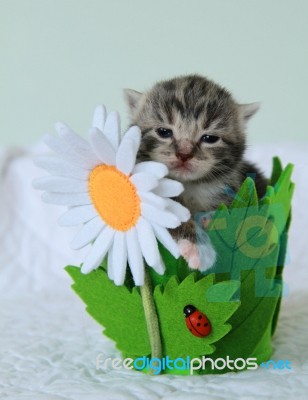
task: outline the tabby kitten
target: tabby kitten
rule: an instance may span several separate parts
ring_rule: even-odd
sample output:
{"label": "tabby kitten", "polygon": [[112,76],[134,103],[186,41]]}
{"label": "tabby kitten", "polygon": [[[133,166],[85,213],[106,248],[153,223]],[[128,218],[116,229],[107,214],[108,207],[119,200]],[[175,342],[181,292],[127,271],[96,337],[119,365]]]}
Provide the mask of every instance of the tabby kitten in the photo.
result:
{"label": "tabby kitten", "polygon": [[200,242],[197,232],[201,232],[193,218],[196,212],[207,212],[215,210],[219,204],[224,203],[229,206],[233,199],[231,193],[237,192],[244,179],[251,173],[255,178],[257,192],[260,197],[264,195],[267,182],[256,166],[243,159],[246,139],[245,130],[247,121],[255,114],[259,107],[258,103],[238,105],[228,91],[212,81],[197,75],[190,75],[159,82],[149,91],[142,93],[129,89],[124,90],[131,116],[131,124],[140,126],[142,134],[141,145],[137,157],[139,161],[153,160],[163,163],[169,168],[169,177],[182,182],[184,186],[184,191],[178,200],[191,211],[192,219],[178,228],[170,231],[178,243],[181,253],[191,268],[199,268],[203,270],[212,266],[216,259],[216,254],[207,236],[203,235]]}

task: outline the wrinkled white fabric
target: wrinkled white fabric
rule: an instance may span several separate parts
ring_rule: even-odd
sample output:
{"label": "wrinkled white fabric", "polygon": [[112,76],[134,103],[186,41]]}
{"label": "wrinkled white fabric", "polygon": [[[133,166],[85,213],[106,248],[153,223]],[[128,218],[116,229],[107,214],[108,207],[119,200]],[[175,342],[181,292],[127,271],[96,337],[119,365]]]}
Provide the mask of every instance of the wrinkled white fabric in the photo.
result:
{"label": "wrinkled white fabric", "polygon": [[76,252],[70,249],[70,242],[79,228],[62,228],[57,225],[57,218],[65,211],[64,207],[45,204],[40,200],[40,193],[32,188],[33,179],[42,175],[42,171],[33,165],[30,152],[42,153],[44,148],[16,151],[0,149],[0,308],[0,398],[12,400],[82,400],[185,399],[195,400],[212,399],[272,399],[289,398],[306,399],[308,392],[308,348],[307,344],[308,328],[308,284],[307,237],[308,215],[306,206],[308,199],[308,181],[305,174],[308,169],[307,153],[308,145],[285,145],[254,146],[249,152],[268,173],[271,168],[271,157],[276,154],[281,156],[284,163],[291,161],[295,163],[294,179],[297,185],[293,205],[293,219],[290,241],[289,261],[285,271],[285,282],[288,293],[283,302],[278,328],[273,341],[275,350],[273,360],[288,359],[292,366],[292,371],[268,370],[261,369],[222,375],[197,377],[157,376],[148,376],[141,373],[122,370],[96,370],[96,358],[101,352],[107,357],[119,356],[112,342],[101,334],[102,328],[86,314],[83,304],[70,288],[71,280],[62,268],[68,264],[78,265],[84,258],[83,250]]}

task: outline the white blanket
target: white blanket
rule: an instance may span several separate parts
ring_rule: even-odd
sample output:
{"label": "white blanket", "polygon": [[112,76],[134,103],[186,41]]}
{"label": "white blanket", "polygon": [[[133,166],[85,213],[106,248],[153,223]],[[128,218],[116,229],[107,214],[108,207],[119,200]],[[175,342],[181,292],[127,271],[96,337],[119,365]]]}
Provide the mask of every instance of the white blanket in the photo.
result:
{"label": "white blanket", "polygon": [[44,151],[40,145],[35,149],[22,150],[3,149],[0,153],[0,317],[0,399],[62,400],[135,399],[191,399],[280,399],[285,398],[308,399],[308,393],[308,307],[307,233],[308,219],[306,204],[308,200],[307,155],[308,145],[286,145],[255,146],[249,157],[258,161],[267,173],[271,170],[271,155],[280,155],[284,163],[295,162],[294,180],[297,184],[293,207],[293,214],[288,265],[285,270],[285,282],[288,294],[284,297],[278,328],[273,340],[275,351],[272,360],[287,359],[291,362],[291,370],[263,369],[212,376],[148,376],[138,372],[124,370],[96,369],[96,357],[102,352],[104,357],[120,356],[111,341],[102,336],[100,326],[88,316],[81,301],[70,288],[71,280],[62,268],[69,263],[77,265],[82,261],[83,253],[70,251],[69,243],[76,229],[57,227],[57,217],[63,212],[64,208],[42,204],[39,194],[32,189],[31,183],[34,178],[45,173],[32,165],[31,154]]}

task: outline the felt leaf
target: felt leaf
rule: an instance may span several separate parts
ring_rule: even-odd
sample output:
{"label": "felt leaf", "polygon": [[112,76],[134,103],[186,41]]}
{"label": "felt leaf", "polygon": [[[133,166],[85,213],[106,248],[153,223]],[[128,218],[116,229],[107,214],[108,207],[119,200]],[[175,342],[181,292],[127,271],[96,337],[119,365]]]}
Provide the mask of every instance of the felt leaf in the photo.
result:
{"label": "felt leaf", "polygon": [[[256,357],[259,363],[268,360],[272,352],[271,335],[271,325],[277,303],[281,294],[281,285],[277,285],[266,297],[260,299],[257,306],[242,322],[239,326],[233,328],[231,332],[216,343],[216,352],[211,356],[213,359],[222,358],[226,359],[228,355],[232,359],[241,358],[246,359],[250,357]],[[219,371],[219,373],[231,371],[226,367],[224,370]],[[215,373],[215,371],[203,371],[200,373]]]}
{"label": "felt leaf", "polygon": [[241,272],[247,270],[257,268],[258,263],[262,262],[265,269],[276,266],[277,258],[277,249],[282,232],[286,225],[289,217],[291,202],[294,186],[289,179],[293,170],[290,164],[282,173],[266,202],[262,204],[256,204],[256,194],[253,188],[254,184],[250,178],[246,179],[241,188],[238,195],[229,209],[225,208],[219,208],[216,212],[210,224],[208,233],[213,245],[218,254],[216,266],[211,270],[220,273],[230,273],[232,279],[239,279]]}
{"label": "felt leaf", "polygon": [[262,337],[258,343],[253,353],[251,353],[251,357],[256,358],[259,365],[263,362],[264,362],[268,361],[271,357],[273,351],[271,326],[272,325],[268,324],[264,332]]}
{"label": "felt leaf", "polygon": [[[265,335],[265,332],[272,331],[272,326],[275,315],[278,313],[277,307],[281,299],[281,284],[277,284],[276,275],[276,264],[271,268],[263,268],[268,266],[266,258],[261,258],[255,269],[242,271],[240,275],[241,279],[240,292],[241,306],[233,315],[230,320],[232,327],[232,331],[216,344],[217,351],[213,354],[213,358],[239,357],[246,358],[251,357],[254,353],[260,363],[264,361],[270,356],[272,350],[271,339],[271,335]],[[277,254],[280,249],[277,247],[274,258],[277,264]],[[225,368],[224,372],[229,371]],[[262,271],[262,276],[259,275]]]}
{"label": "felt leaf", "polygon": [[270,201],[270,213],[274,220],[279,235],[281,235],[284,230],[286,226],[290,224],[290,220],[291,202],[293,196],[295,185],[291,180],[291,176],[294,168],[292,164],[288,164],[280,176],[277,182],[275,183],[273,192],[269,199]]}
{"label": "felt leaf", "polygon": [[[287,252],[288,234],[288,227],[286,227],[286,229],[282,234],[280,240],[280,249],[278,257],[275,281],[282,284],[282,278],[283,270]],[[273,318],[272,322],[271,333],[273,335],[276,329],[279,314],[281,303],[281,296],[278,300]]]}
{"label": "felt leaf", "polygon": [[[234,208],[227,211],[217,211],[214,218],[209,227],[208,234],[217,253],[217,262],[212,270],[219,274],[226,273],[230,274],[231,279],[239,279],[241,271],[255,269],[261,258],[267,257],[273,253],[278,244],[279,240],[274,224],[269,218],[269,210],[268,206],[248,206],[245,208]],[[266,258],[269,267],[273,265],[273,257]]]}
{"label": "felt leaf", "polygon": [[230,207],[231,209],[234,208],[246,207],[250,206],[254,206],[258,205],[258,198],[256,190],[254,181],[252,178],[248,177],[244,182],[235,197]]}
{"label": "felt leaf", "polygon": [[138,289],[135,286],[131,291],[125,286],[117,286],[109,279],[105,270],[101,267],[87,275],[81,273],[80,268],[68,265],[65,269],[73,279],[74,283],[72,287],[85,303],[87,312],[100,324],[104,327],[104,334],[108,337],[115,341],[118,349],[129,354],[143,355],[147,355],[151,353],[141,296]]}
{"label": "felt leaf", "polygon": [[[231,325],[227,323],[232,314],[239,308],[240,302],[228,301],[238,289],[238,282],[229,281],[216,289],[216,294],[222,297],[220,291],[228,287],[227,294],[222,302],[210,301],[206,298],[207,291],[214,287],[214,274],[209,275],[201,279],[196,281],[196,273],[190,273],[181,283],[176,276],[171,277],[164,288],[160,286],[156,287],[154,293],[154,297],[159,318],[163,348],[163,353],[173,358],[190,356],[191,357],[197,357],[206,354],[210,354],[214,352],[215,348],[213,344],[227,334],[231,329]],[[193,305],[200,311],[205,314],[211,323],[212,331],[207,337],[200,338],[195,336],[188,330],[183,313],[184,307],[189,304]]]}
{"label": "felt leaf", "polygon": [[[293,166],[289,164],[281,174],[281,163],[276,159],[272,181],[276,183],[273,187],[269,187],[265,196],[258,207],[255,203],[254,195],[252,191],[250,197],[241,195],[240,199],[245,201],[232,202],[239,208],[230,207],[230,209],[221,208],[217,211],[211,224],[209,234],[220,257],[215,267],[217,281],[224,281],[231,278],[241,280],[240,293],[241,305],[229,320],[233,330],[216,344],[217,351],[211,357],[216,358],[229,356],[246,358],[255,355],[260,362],[264,361],[271,355],[271,336],[276,326],[281,298],[282,287],[281,283],[283,266],[286,252],[287,230],[289,226],[291,201],[294,188],[294,184],[290,181]],[[254,254],[253,247],[259,250]],[[247,179],[244,183],[247,189]],[[246,231],[244,236],[240,233]]]}
{"label": "felt leaf", "polygon": [[[258,300],[267,294],[269,290],[273,287],[276,274],[277,265],[280,246],[279,241],[279,233],[278,228],[273,216],[276,211],[275,205],[251,206],[250,204],[255,202],[253,190],[251,196],[246,198],[246,204],[237,202],[236,204],[242,206],[239,208],[232,208],[228,211],[224,210],[218,210],[210,226],[209,235],[216,250],[219,256],[215,269],[221,276],[217,276],[218,281],[228,279],[228,275],[233,279],[241,280],[241,293],[242,305],[236,314],[232,317],[232,326],[235,327],[239,324],[248,316]],[[280,217],[280,224],[286,224],[286,218]],[[215,224],[218,220],[223,220],[224,224]],[[252,274],[256,270],[256,275]],[[273,199],[270,199],[272,204]]]}
{"label": "felt leaf", "polygon": [[224,302],[229,301],[239,288],[239,282],[237,281],[228,281],[224,282],[221,282],[214,285],[207,290],[206,295],[206,300],[209,302]]}
{"label": "felt leaf", "polygon": [[272,174],[271,175],[270,182],[271,186],[274,186],[277,182],[283,171],[282,163],[278,157],[274,157],[273,160]]}

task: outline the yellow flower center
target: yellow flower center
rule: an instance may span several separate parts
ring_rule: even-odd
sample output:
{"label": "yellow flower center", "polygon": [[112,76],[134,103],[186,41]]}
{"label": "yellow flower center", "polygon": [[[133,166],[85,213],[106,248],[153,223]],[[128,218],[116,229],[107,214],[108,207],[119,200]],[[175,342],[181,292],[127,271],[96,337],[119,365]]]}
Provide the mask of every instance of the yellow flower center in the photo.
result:
{"label": "yellow flower center", "polygon": [[128,176],[124,174],[115,167],[106,165],[99,165],[94,168],[89,177],[89,191],[90,197],[98,213],[104,221],[111,227],[119,231],[126,231],[135,226],[141,214],[140,200],[135,187],[130,181]]}

